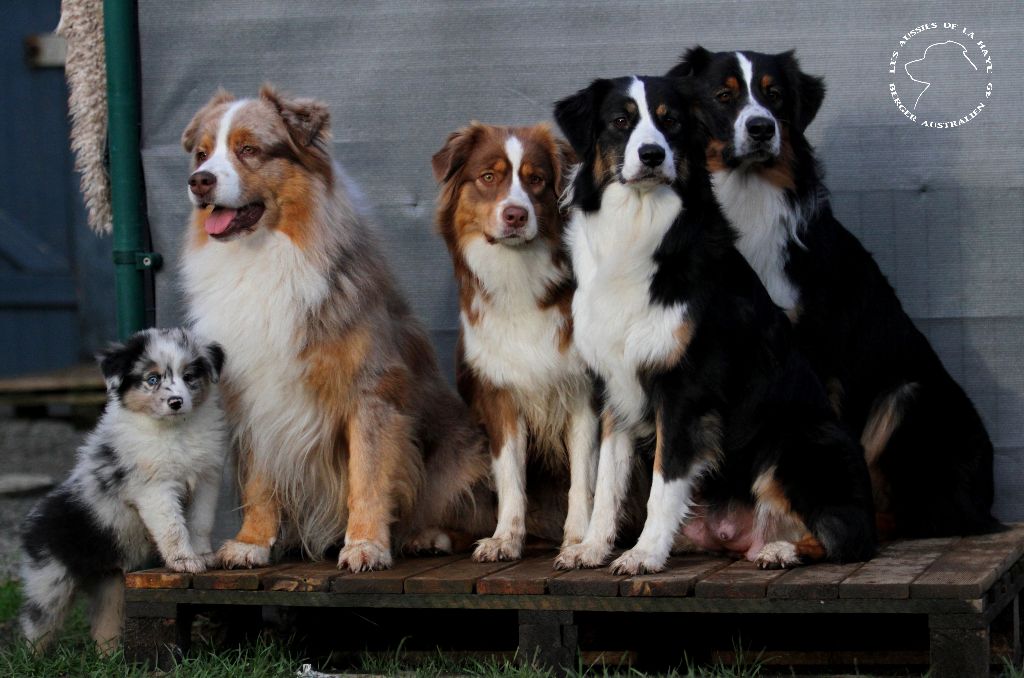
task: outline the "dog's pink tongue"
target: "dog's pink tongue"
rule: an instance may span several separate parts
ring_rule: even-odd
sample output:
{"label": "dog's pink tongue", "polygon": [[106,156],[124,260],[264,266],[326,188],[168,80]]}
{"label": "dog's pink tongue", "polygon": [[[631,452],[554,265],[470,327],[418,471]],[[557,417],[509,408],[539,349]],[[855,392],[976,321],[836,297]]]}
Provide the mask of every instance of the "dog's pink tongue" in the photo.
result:
{"label": "dog's pink tongue", "polygon": [[205,222],[205,229],[208,234],[215,235],[219,235],[225,231],[230,223],[236,216],[238,210],[226,208],[215,208],[208,216]]}

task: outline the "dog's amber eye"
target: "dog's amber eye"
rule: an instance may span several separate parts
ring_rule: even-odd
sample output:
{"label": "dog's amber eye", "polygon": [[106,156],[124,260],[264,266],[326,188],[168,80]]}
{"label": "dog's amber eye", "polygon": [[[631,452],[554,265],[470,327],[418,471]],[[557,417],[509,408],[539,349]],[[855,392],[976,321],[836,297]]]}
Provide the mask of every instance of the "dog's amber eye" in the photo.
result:
{"label": "dog's amber eye", "polygon": [[544,179],[542,176],[534,174],[529,176],[527,180],[530,186],[540,186],[544,184]]}
{"label": "dog's amber eye", "polygon": [[495,174],[492,172],[486,172],[479,177],[485,183],[489,184],[494,182],[495,178]]}
{"label": "dog's amber eye", "polygon": [[733,92],[729,89],[725,89],[718,91],[715,95],[715,99],[722,103],[727,103],[731,101],[733,97]]}
{"label": "dog's amber eye", "polygon": [[196,151],[195,158],[197,163],[201,163],[205,162],[208,156],[205,151]]}
{"label": "dog's amber eye", "polygon": [[621,116],[614,119],[613,122],[614,127],[618,129],[623,130],[627,128],[629,124],[628,118]]}
{"label": "dog's amber eye", "polygon": [[240,155],[244,157],[250,157],[254,156],[258,153],[258,149],[251,145],[244,145],[240,150]]}

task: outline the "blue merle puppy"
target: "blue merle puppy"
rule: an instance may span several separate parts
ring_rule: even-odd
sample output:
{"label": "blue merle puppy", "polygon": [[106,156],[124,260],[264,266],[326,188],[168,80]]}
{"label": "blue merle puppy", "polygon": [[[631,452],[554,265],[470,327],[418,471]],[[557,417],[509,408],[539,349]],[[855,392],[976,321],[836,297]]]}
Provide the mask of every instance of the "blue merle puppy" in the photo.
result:
{"label": "blue merle puppy", "polygon": [[124,596],[123,572],[140,567],[158,553],[171,570],[199,573],[215,562],[210,539],[221,476],[228,446],[228,434],[216,385],[225,357],[219,344],[202,344],[191,332],[181,329],[150,329],[135,334],[123,344],[114,344],[97,356],[107,387],[107,406],[96,427],[79,450],[77,462],[70,476],[30,511],[23,528],[24,558],[22,568],[24,599],[20,620],[24,636],[41,652],[59,628],[76,592],[84,589],[92,598],[92,636],[101,649],[110,650],[118,645],[123,618]]}

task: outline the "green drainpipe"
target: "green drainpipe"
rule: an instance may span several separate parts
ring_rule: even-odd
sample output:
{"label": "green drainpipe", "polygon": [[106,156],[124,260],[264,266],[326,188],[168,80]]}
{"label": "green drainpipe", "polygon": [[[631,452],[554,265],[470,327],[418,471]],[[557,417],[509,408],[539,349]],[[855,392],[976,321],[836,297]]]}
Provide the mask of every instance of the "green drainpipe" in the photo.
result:
{"label": "green drainpipe", "polygon": [[146,304],[145,281],[146,272],[159,266],[159,255],[145,251],[145,223],[143,181],[140,150],[140,79],[136,3],[128,0],[104,0],[104,25],[106,56],[108,110],[108,141],[112,199],[113,237],[118,334],[122,340],[146,326]]}

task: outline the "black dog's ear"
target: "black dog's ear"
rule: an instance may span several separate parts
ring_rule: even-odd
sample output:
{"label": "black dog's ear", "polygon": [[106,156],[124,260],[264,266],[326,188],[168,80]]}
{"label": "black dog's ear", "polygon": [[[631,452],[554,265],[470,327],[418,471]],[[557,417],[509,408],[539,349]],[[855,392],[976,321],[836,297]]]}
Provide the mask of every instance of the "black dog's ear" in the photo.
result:
{"label": "black dog's ear", "polygon": [[682,56],[679,63],[670,70],[666,75],[669,77],[676,77],[697,75],[704,71],[710,62],[712,55],[708,50],[698,45],[687,50]]}
{"label": "black dog's ear", "polygon": [[581,159],[588,156],[594,145],[599,105],[613,84],[608,79],[597,79],[587,87],[568,97],[557,102],[554,109],[554,119],[571,145]]}
{"label": "black dog's ear", "polygon": [[432,170],[436,181],[440,183],[446,182],[450,179],[462,168],[483,132],[483,125],[476,121],[471,121],[470,125],[450,134],[442,148],[431,157]]}
{"label": "black dog's ear", "polygon": [[211,381],[214,383],[218,382],[225,360],[225,351],[219,343],[213,342],[205,347],[206,356],[210,364],[210,371]]}
{"label": "black dog's ear", "polygon": [[108,388],[115,389],[119,387],[125,376],[129,374],[141,355],[145,351],[147,340],[145,333],[141,332],[132,336],[124,343],[112,343],[95,355]]}
{"label": "black dog's ear", "polygon": [[826,90],[823,78],[807,74],[801,71],[798,61],[795,56],[795,50],[791,50],[780,55],[786,62],[786,70],[787,78],[791,84],[797,104],[795,108],[794,124],[799,131],[803,132],[816,116],[823,102]]}

